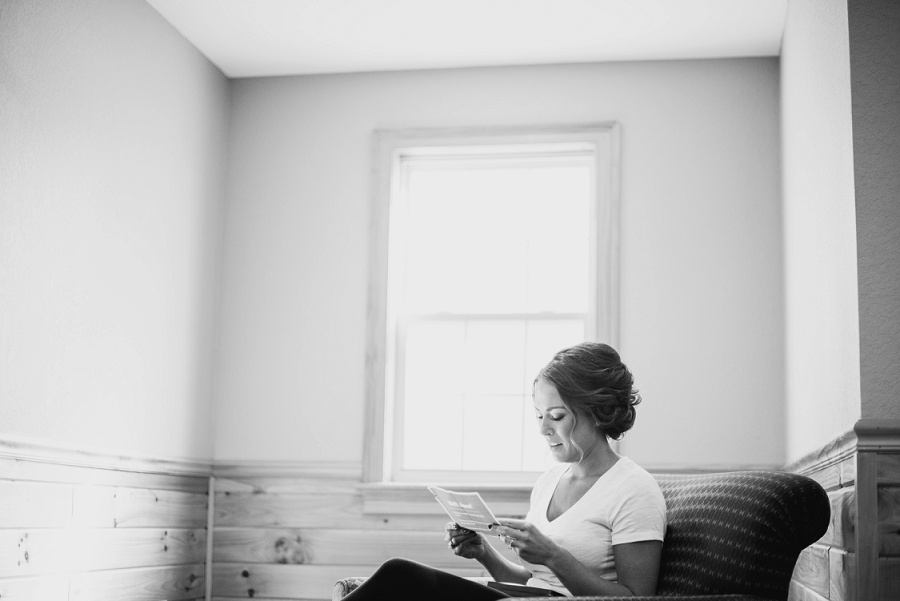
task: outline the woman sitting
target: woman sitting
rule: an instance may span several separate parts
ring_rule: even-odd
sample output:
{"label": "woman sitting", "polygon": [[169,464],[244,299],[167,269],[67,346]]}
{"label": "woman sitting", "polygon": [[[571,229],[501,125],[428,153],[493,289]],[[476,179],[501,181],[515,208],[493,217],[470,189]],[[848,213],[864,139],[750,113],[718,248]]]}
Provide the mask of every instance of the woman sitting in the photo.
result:
{"label": "woman sitting", "polygon": [[[454,554],[480,562],[495,581],[531,586],[565,595],[654,595],[666,522],[666,505],[656,480],[632,461],[615,453],[609,443],[631,428],[635,420],[635,407],[640,401],[631,374],[614,349],[602,343],[584,343],[557,353],[534,380],[533,397],[538,428],[558,464],[541,476],[532,491],[530,509],[524,520],[501,519],[496,532],[522,563],[513,563],[498,552],[483,535],[448,524],[446,540]],[[383,599],[490,600],[508,596],[496,589],[404,559],[390,559],[345,600],[362,601]],[[526,596],[518,591],[510,596]]]}

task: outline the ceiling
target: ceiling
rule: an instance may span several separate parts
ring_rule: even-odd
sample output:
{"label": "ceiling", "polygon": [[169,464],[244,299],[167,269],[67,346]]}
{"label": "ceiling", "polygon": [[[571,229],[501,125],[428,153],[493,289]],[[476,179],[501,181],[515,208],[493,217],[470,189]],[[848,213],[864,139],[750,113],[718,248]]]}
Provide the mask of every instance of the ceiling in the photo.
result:
{"label": "ceiling", "polygon": [[146,0],[213,63],[231,78],[308,74],[513,65],[780,55],[787,0]]}

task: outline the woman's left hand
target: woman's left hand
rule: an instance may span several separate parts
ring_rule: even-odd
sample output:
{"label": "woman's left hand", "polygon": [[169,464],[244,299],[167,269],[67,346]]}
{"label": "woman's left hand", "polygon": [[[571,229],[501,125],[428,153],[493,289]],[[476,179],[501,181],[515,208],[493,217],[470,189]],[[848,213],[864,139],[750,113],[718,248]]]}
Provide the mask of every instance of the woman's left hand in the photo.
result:
{"label": "woman's left hand", "polygon": [[533,564],[546,565],[551,562],[552,558],[560,551],[561,547],[544,534],[532,523],[522,520],[504,518],[497,520],[502,524],[494,529],[502,538],[507,547],[514,549],[519,557]]}

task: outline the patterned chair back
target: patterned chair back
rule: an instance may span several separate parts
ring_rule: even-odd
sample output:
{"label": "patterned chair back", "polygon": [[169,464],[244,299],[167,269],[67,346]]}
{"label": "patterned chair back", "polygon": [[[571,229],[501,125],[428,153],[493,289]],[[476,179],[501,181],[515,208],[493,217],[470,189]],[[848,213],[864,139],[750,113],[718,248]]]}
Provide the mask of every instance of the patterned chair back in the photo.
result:
{"label": "patterned chair back", "polygon": [[756,595],[769,599],[787,600],[791,576],[799,553],[826,533],[830,518],[830,504],[824,489],[812,479],[792,473],[751,471],[709,474],[655,474],[667,503],[668,528],[663,546],[658,595],[739,594]]}

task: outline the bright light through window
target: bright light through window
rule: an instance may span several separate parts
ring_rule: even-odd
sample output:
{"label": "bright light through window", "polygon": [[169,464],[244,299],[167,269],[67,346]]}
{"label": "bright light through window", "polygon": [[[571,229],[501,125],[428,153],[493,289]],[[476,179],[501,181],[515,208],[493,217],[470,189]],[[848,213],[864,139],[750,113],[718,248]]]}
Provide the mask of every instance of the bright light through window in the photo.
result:
{"label": "bright light through window", "polygon": [[425,140],[418,131],[409,139],[388,132],[379,142],[382,176],[375,216],[373,267],[374,330],[370,330],[370,379],[377,387],[372,394],[378,404],[369,406],[367,449],[377,453],[366,478],[400,481],[446,481],[525,482],[548,467],[549,452],[537,429],[531,395],[534,376],[558,350],[588,339],[613,340],[615,239],[612,235],[616,130],[613,124],[559,132],[517,132],[495,136],[475,135],[480,141]]}
{"label": "bright light through window", "polygon": [[390,271],[398,336],[396,392],[398,445],[395,456],[397,472],[537,472],[546,468],[547,446],[537,432],[531,396],[533,376],[558,350],[586,339],[589,316],[590,263],[593,165],[591,156],[463,159],[409,158],[401,162],[399,195],[394,222],[398,238]]}
{"label": "bright light through window", "polygon": [[401,311],[413,313],[488,313],[587,312],[587,290],[591,165],[582,159],[581,164],[562,166],[503,167],[491,168],[488,160],[482,168],[448,168],[427,164],[407,163],[407,228],[409,232],[405,255],[406,287]]}

